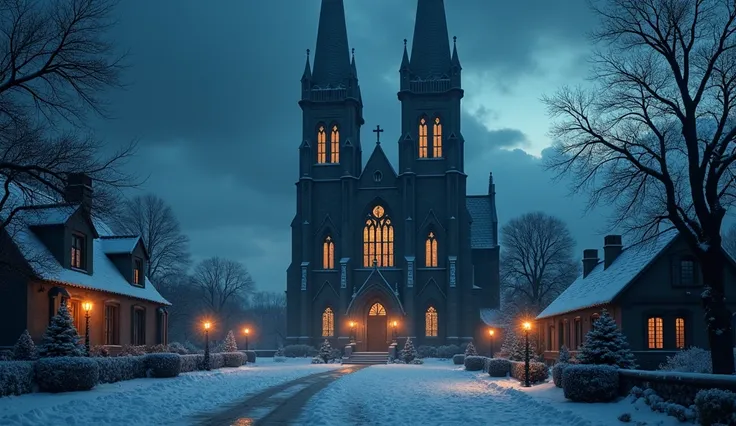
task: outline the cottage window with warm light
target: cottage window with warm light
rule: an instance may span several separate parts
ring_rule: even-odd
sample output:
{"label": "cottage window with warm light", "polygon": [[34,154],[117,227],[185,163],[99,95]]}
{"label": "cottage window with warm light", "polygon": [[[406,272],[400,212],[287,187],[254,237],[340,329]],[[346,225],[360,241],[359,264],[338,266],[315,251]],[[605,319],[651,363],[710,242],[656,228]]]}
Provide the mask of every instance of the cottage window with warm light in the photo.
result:
{"label": "cottage window with warm light", "polygon": [[676,340],[676,349],[685,349],[686,342],[685,341],[685,318],[676,318],[675,322]]}
{"label": "cottage window with warm light", "polygon": [[660,317],[649,317],[647,323],[647,327],[648,349],[663,349],[663,319]]}
{"label": "cottage window with warm light", "polygon": [[85,236],[78,234],[72,234],[71,239],[71,267],[78,269],[86,269],[85,248]]}
{"label": "cottage window with warm light", "polygon": [[142,285],[143,273],[143,263],[142,259],[138,258],[135,258],[134,261],[133,280],[133,284],[141,286]]}

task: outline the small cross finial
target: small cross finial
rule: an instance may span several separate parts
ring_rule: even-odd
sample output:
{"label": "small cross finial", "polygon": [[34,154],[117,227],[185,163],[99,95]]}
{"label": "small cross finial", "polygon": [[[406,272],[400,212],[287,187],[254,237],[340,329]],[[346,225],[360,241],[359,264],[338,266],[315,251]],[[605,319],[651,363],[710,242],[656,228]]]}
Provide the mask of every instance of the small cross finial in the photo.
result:
{"label": "small cross finial", "polygon": [[404,43],[405,48],[407,45],[407,39],[405,38],[403,41]]}
{"label": "small cross finial", "polygon": [[457,41],[457,37],[455,36],[453,36],[453,42],[456,43]]}
{"label": "small cross finial", "polygon": [[374,128],[373,132],[377,134],[377,139],[376,144],[379,145],[380,145],[380,134],[385,131],[379,127],[381,126],[379,125],[377,125],[375,130]]}
{"label": "small cross finial", "polygon": [[308,58],[310,55],[310,49],[307,49],[306,52]]}
{"label": "small cross finial", "polygon": [[353,47],[351,52],[353,57],[355,54],[355,48],[354,49]]}

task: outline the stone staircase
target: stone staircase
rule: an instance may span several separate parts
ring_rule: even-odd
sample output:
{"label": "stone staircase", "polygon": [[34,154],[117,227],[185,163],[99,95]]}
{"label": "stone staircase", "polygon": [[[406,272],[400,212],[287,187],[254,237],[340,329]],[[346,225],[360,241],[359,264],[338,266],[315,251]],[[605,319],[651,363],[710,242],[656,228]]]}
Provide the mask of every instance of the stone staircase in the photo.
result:
{"label": "stone staircase", "polygon": [[347,359],[343,359],[343,364],[361,365],[365,365],[386,364],[389,356],[387,352],[353,352]]}

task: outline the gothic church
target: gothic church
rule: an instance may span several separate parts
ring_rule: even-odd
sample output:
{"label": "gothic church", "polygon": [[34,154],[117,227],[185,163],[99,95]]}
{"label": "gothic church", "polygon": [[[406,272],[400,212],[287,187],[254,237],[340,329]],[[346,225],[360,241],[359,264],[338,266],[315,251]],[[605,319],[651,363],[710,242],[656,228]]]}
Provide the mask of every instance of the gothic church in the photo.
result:
{"label": "gothic church", "polygon": [[465,144],[460,128],[462,91],[461,68],[456,46],[451,49],[443,0],[418,0],[413,42],[410,56],[405,45],[400,68],[401,135],[398,139],[398,169],[393,166],[381,147],[379,126],[375,129],[377,140],[364,167],[362,145],[363,105],[356,64],[349,50],[343,0],[322,0],[313,67],[308,56],[301,82],[301,108],[303,112],[303,140],[299,149],[299,178],[297,185],[297,211],[292,223],[292,260],[287,272],[287,343],[318,345],[325,338],[340,348],[354,341],[360,351],[385,352],[392,341],[410,337],[419,345],[459,344],[474,338],[487,340],[487,324],[499,302],[499,253],[494,185],[491,176],[487,195],[466,195]]}

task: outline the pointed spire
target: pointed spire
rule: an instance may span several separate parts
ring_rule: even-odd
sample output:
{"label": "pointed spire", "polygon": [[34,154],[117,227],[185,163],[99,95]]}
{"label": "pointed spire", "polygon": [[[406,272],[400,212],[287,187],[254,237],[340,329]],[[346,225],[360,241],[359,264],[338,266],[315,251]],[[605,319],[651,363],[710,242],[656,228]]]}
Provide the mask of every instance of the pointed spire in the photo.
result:
{"label": "pointed spire", "polygon": [[421,78],[427,78],[450,74],[451,63],[449,39],[444,4],[444,0],[418,0],[414,35],[410,62],[412,73]]}
{"label": "pointed spire", "polygon": [[457,51],[457,37],[453,35],[453,49],[451,62],[453,66],[460,68],[462,68],[461,67]]}
{"label": "pointed spire", "polygon": [[351,69],[350,55],[347,34],[344,6],[343,0],[322,0],[314,62],[313,79],[314,83],[323,86],[331,84],[336,85],[341,84],[350,77]]}
{"label": "pointed spire", "polygon": [[310,60],[310,49],[306,49],[306,62],[304,72],[302,77],[302,81],[310,80],[312,76]]}
{"label": "pointed spire", "polygon": [[404,46],[402,62],[401,64],[400,71],[408,70],[410,65],[409,57],[407,49],[407,39],[404,39]]}
{"label": "pointed spire", "polygon": [[493,177],[492,172],[490,172],[489,181],[488,194],[491,195],[495,195],[495,185],[493,181]]}
{"label": "pointed spire", "polygon": [[355,58],[355,50],[356,49],[352,48],[351,53],[352,53],[351,64],[351,74],[353,77],[357,77],[357,68]]}

